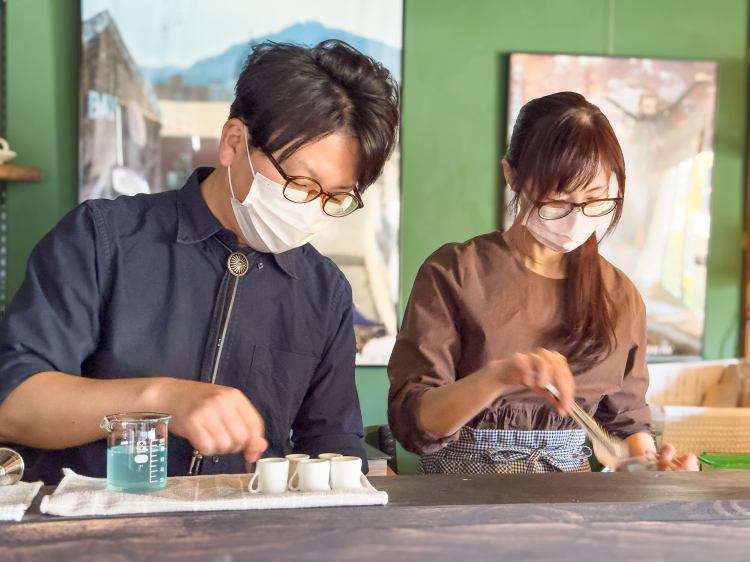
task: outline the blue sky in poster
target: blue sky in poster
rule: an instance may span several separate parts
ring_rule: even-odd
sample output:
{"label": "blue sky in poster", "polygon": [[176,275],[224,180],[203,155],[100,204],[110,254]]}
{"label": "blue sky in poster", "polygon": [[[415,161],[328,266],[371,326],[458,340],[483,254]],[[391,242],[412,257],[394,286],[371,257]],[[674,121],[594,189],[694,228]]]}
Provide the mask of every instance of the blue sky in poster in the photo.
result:
{"label": "blue sky in poster", "polygon": [[255,0],[129,0],[82,0],[81,5],[83,22],[105,9],[113,17],[124,40],[137,64],[142,67],[173,66],[187,68],[202,60],[223,54],[233,46],[276,34],[293,26],[307,22],[318,22],[327,28],[343,31],[365,39],[374,39],[399,52],[402,47],[402,0],[275,0],[271,2]]}
{"label": "blue sky in poster", "polygon": [[[339,29],[331,29],[317,22],[305,22],[288,27],[277,33],[254,38],[252,42],[261,42],[267,40],[278,42],[292,42],[313,45],[330,38],[336,38],[345,41],[361,52],[380,62],[390,70],[399,82],[401,73],[401,51],[372,39],[367,39]],[[171,75],[180,73],[185,84],[192,85],[208,85],[213,82],[233,85],[251,49],[250,43],[246,41],[232,46],[220,55],[199,60],[187,69],[179,69],[173,66],[150,67],[140,66],[143,75],[150,83],[167,83]]]}

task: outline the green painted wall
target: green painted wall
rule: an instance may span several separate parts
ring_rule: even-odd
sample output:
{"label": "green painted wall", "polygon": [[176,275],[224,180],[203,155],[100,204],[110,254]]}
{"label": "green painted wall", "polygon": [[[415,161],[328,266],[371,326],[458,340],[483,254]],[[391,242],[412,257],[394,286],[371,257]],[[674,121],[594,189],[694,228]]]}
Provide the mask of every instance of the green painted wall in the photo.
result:
{"label": "green painted wall", "polygon": [[[747,81],[748,9],[747,0],[627,0],[405,0],[405,53],[402,145],[403,155],[402,293],[404,305],[419,266],[428,255],[443,243],[467,239],[496,228],[498,186],[502,180],[497,166],[504,144],[507,53],[527,51],[713,59],[720,61],[719,110],[717,124],[712,233],[708,285],[705,352],[709,359],[736,355],[740,319]],[[10,143],[21,154],[17,162],[42,166],[46,181],[42,185],[10,187],[9,286],[11,295],[22,278],[26,257],[35,243],[76,201],[77,175],[77,67],[79,38],[77,0],[9,0],[8,63]],[[356,373],[365,425],[384,424],[387,381],[384,369],[360,368]],[[413,469],[414,458],[401,454],[402,472]]]}
{"label": "green painted wall", "polygon": [[581,0],[561,2],[557,0],[496,1],[407,0],[405,18],[405,48],[403,122],[403,294],[407,296],[419,265],[434,249],[446,242],[461,241],[496,228],[499,155],[504,152],[505,94],[507,87],[505,55],[517,51],[713,59],[720,61],[719,107],[717,125],[712,229],[707,300],[705,353],[707,358],[730,357],[736,355],[741,295],[744,168],[747,90],[747,0]]}
{"label": "green painted wall", "polygon": [[8,296],[12,296],[22,281],[28,256],[34,245],[77,203],[78,149],[78,72],[80,45],[78,0],[7,0],[8,19],[7,40],[8,127],[7,140],[19,156],[12,163],[41,167],[44,181],[40,184],[10,184],[8,194]]}

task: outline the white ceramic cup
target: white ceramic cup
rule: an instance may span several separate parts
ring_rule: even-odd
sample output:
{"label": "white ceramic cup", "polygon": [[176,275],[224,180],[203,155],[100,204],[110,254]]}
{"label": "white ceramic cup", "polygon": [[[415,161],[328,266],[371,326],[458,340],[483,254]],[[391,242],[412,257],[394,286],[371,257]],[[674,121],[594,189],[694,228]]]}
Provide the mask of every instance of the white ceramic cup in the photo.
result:
{"label": "white ceramic cup", "polygon": [[0,137],[0,164],[3,164],[8,161],[14,158],[17,154],[13,151],[9,149],[9,145],[6,139]]}
{"label": "white ceramic cup", "polygon": [[319,455],[318,456],[319,459],[330,460],[334,458],[341,457],[342,457],[342,455],[338,453],[324,453]]}
{"label": "white ceramic cup", "polygon": [[330,478],[331,489],[360,488],[362,486],[360,477],[362,465],[362,458],[353,456],[342,456],[331,459]]}
{"label": "white ceramic cup", "polygon": [[309,492],[330,490],[329,480],[330,476],[330,461],[323,459],[306,459],[298,461],[297,468],[288,483],[288,489],[292,491]]}
{"label": "white ceramic cup", "polygon": [[[276,494],[287,492],[287,485],[289,462],[286,458],[265,458],[257,461],[255,471],[248,486],[251,493],[261,493]],[[256,480],[258,483],[257,487],[253,487]]]}
{"label": "white ceramic cup", "polygon": [[[332,459],[341,457],[344,455],[337,453],[323,453],[319,455],[318,456],[319,459],[332,460]],[[329,485],[332,490],[332,484],[329,478]]]}
{"label": "white ceramic cup", "polygon": [[298,462],[302,460],[306,460],[310,458],[310,456],[306,454],[292,454],[284,456],[289,462],[289,466],[288,479],[291,479],[296,469]]}

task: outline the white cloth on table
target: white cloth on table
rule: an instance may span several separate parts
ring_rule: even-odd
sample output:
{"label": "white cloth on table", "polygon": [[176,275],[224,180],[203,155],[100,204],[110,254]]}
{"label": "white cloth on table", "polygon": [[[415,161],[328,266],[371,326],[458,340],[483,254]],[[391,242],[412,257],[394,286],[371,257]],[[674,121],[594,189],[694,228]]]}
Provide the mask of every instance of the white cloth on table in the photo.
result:
{"label": "white cloth on table", "polygon": [[18,482],[12,485],[0,487],[0,521],[20,521],[33,500],[44,483],[40,481],[35,483]]}
{"label": "white cloth on table", "polygon": [[81,476],[69,469],[64,469],[64,477],[53,494],[43,498],[40,507],[42,513],[61,516],[90,516],[210,511],[275,509],[321,507],[385,505],[388,501],[387,493],[374,489],[365,476],[361,475],[362,488],[343,489],[317,492],[289,492],[281,494],[252,494],[247,490],[252,474],[229,474],[177,477],[168,478],[166,487],[161,490],[144,494],[131,494],[106,490],[106,480]]}

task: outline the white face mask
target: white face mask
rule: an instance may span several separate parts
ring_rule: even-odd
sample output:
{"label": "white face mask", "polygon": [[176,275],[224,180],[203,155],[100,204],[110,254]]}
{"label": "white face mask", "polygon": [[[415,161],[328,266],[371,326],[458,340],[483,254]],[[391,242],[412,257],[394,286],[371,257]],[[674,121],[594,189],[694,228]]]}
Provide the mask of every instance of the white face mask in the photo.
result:
{"label": "white face mask", "polygon": [[231,176],[231,167],[228,167],[228,173],[232,207],[242,233],[251,247],[263,252],[282,253],[305,244],[331,223],[332,217],[324,213],[318,200],[302,204],[290,202],[283,195],[283,185],[275,182],[254,171],[250,158],[246,130],[245,137],[248,159],[254,178],[249,193],[241,204],[234,195]]}
{"label": "white face mask", "polygon": [[539,215],[536,208],[532,206],[522,223],[540,243],[555,251],[562,253],[568,253],[583,245],[596,230],[603,217],[588,217],[576,209],[561,219],[549,220],[542,219]]}

